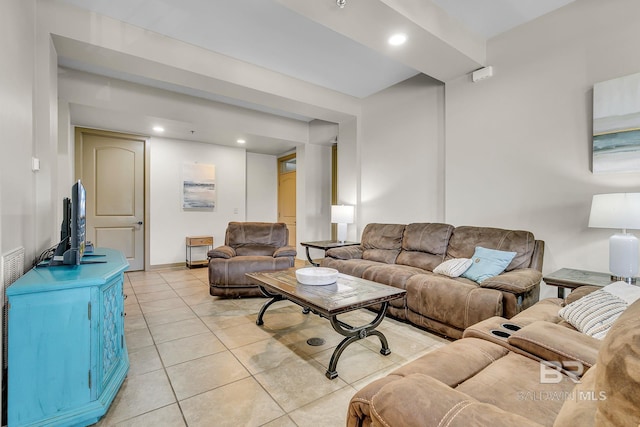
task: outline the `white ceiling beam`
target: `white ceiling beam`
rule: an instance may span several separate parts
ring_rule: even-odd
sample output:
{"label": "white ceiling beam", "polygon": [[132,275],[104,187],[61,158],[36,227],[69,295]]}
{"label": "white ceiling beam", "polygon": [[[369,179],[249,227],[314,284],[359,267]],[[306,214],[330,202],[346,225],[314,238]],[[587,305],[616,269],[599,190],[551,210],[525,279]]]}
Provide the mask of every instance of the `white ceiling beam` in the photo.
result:
{"label": "white ceiling beam", "polygon": [[[456,21],[452,19],[439,7],[428,0],[347,0],[346,6],[342,9],[337,6],[335,0],[316,0],[310,1],[288,0],[276,0],[281,4],[308,18],[438,80],[445,82],[471,72],[486,65],[486,41],[481,37],[473,34]],[[397,31],[407,35],[408,39],[406,44],[400,47],[390,46],[387,42],[388,37]]]}
{"label": "white ceiling beam", "polygon": [[121,22],[116,20],[65,4],[41,1],[38,5],[39,29],[52,35],[58,55],[75,61],[155,80],[217,94],[221,96],[296,114],[303,116],[336,122],[350,120],[360,112],[360,104],[358,99],[251,64]]}

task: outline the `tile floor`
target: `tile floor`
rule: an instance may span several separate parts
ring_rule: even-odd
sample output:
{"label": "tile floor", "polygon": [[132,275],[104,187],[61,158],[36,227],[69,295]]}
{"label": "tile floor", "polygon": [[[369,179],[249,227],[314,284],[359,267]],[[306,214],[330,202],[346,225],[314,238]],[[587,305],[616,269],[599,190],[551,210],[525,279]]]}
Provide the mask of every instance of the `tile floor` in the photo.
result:
{"label": "tile floor", "polygon": [[[271,306],[264,316],[265,325],[259,328],[255,323],[258,311],[266,298],[222,299],[208,295],[207,269],[192,269],[176,269],[126,273],[125,278],[126,310],[125,331],[130,361],[129,374],[106,415],[96,426],[217,426],[314,426],[345,426],[347,405],[355,391],[409,361],[446,343],[444,339],[391,319],[385,319],[379,328],[385,333],[392,353],[386,357],[379,354],[380,344],[376,336],[351,344],[341,356],[337,367],[339,378],[328,381],[325,374],[333,349],[342,338],[331,327],[328,321],[312,314],[304,315],[298,306],[288,302],[280,302]],[[361,309],[340,318],[352,324],[363,324],[373,319],[373,313]],[[323,337],[327,343],[317,348],[305,343],[311,337]]]}

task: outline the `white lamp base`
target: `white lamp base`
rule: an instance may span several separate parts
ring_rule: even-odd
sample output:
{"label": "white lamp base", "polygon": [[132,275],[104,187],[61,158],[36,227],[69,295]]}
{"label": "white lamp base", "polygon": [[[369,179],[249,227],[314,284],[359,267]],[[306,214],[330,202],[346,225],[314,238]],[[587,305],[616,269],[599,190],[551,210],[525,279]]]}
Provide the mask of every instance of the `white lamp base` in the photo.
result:
{"label": "white lamp base", "polygon": [[609,249],[610,259],[610,272],[620,280],[632,283],[638,273],[639,255],[639,249],[638,240],[634,235],[624,232],[618,233],[610,237],[610,251]]}
{"label": "white lamp base", "polygon": [[337,223],[337,240],[342,243],[344,243],[346,239],[347,235],[347,224],[345,223]]}

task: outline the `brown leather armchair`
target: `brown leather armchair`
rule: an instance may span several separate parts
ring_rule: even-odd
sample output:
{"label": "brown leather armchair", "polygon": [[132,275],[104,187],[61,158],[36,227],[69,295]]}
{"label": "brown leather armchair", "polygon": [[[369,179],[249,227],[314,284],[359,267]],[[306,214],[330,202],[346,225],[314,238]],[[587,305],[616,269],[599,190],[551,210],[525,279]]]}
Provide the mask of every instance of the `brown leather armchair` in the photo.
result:
{"label": "brown leather armchair", "polygon": [[247,280],[245,273],[263,271],[286,269],[294,266],[296,254],[296,249],[288,245],[289,233],[285,223],[248,222],[230,222],[225,235],[225,245],[217,247],[208,252],[210,293],[214,296],[239,297],[244,296],[263,296],[258,287]]}

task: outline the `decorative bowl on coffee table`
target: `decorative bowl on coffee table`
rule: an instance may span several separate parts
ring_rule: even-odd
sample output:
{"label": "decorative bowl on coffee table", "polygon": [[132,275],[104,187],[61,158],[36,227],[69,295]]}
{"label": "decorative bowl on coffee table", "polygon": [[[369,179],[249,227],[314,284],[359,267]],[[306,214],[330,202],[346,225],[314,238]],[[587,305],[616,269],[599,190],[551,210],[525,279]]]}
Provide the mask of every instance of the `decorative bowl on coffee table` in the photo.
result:
{"label": "decorative bowl on coffee table", "polygon": [[307,268],[302,268],[295,271],[297,281],[304,285],[328,285],[337,282],[338,272],[336,269],[324,267],[309,267]]}

